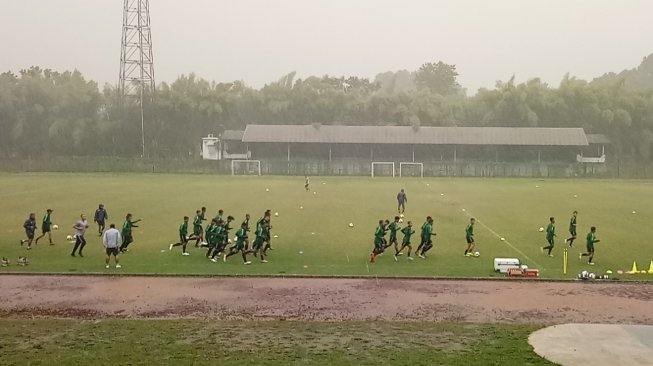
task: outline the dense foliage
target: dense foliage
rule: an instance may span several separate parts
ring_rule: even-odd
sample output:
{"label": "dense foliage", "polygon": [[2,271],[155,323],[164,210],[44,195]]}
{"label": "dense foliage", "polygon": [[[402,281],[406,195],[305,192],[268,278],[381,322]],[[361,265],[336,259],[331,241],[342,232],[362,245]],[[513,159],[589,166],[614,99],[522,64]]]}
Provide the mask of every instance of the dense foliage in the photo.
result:
{"label": "dense foliage", "polygon": [[[374,80],[326,76],[298,79],[291,73],[259,89],[252,88],[239,81],[228,83],[209,82],[193,75],[182,76],[172,83],[159,83],[152,103],[146,104],[145,126],[147,155],[157,157],[197,155],[200,138],[210,133],[217,134],[226,129],[243,129],[246,124],[339,124],[364,125],[457,126],[582,127],[589,133],[603,133],[613,141],[615,151],[624,159],[650,161],[653,149],[653,56],[648,56],[638,68],[615,74],[606,74],[590,82],[566,76],[556,88],[536,79],[516,84],[513,79],[497,83],[493,90],[481,89],[473,96],[468,96],[458,83],[456,67],[442,62],[424,64],[415,72],[404,71],[380,73]],[[137,156],[141,151],[139,107],[129,100],[121,103],[117,87],[108,84],[100,91],[97,83],[85,79],[78,71],[59,72],[33,67],[15,74],[8,72],[0,75],[0,156],[19,156],[70,155]]]}

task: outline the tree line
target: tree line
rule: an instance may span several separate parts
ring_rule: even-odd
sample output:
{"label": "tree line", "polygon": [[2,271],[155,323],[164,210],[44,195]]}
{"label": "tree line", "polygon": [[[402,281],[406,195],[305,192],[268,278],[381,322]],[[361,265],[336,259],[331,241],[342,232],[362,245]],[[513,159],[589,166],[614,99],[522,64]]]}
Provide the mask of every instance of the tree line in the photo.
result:
{"label": "tree line", "polygon": [[[418,129],[425,126],[582,127],[588,133],[602,133],[611,139],[614,152],[621,158],[645,163],[651,160],[653,150],[653,54],[636,68],[618,73],[608,73],[589,82],[566,75],[556,88],[536,79],[517,84],[513,79],[497,82],[493,89],[481,89],[470,97],[458,83],[456,67],[442,62],[426,63],[415,71],[385,72],[373,78],[316,76],[300,79],[291,73],[258,89],[252,88],[239,81],[224,83],[210,82],[193,74],[181,76],[171,83],[160,83],[145,106],[146,151],[149,157],[179,157],[198,156],[200,139],[210,133],[217,135],[228,129],[244,129],[247,124],[402,125]],[[140,115],[139,107],[134,101],[121,99],[117,86],[107,84],[101,90],[96,82],[88,80],[78,71],[61,72],[32,67],[17,73],[7,72],[0,74],[0,155],[5,157],[82,156],[139,156],[141,152]]]}

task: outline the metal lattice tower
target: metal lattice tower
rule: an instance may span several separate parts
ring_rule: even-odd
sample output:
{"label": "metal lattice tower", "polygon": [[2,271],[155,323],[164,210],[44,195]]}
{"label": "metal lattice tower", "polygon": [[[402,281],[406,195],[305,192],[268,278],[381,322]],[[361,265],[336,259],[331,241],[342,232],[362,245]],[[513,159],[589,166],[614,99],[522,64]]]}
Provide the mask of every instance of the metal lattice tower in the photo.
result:
{"label": "metal lattice tower", "polygon": [[154,69],[149,8],[149,0],[124,0],[123,23],[122,32],[119,87],[123,99],[131,98],[139,103],[141,115],[142,149],[142,156],[145,157],[144,112],[144,99],[150,99],[154,96],[155,86]]}

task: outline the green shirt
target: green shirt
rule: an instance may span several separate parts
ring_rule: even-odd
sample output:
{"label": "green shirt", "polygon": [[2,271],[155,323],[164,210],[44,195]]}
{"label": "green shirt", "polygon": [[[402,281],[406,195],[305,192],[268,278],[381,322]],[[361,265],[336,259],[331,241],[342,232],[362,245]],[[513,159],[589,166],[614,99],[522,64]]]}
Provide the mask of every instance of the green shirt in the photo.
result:
{"label": "green shirt", "polygon": [[236,244],[244,244],[244,242],[246,238],[246,230],[244,230],[241,226],[241,228],[237,230],[236,234],[235,234],[237,239],[236,240]]}
{"label": "green shirt", "polygon": [[193,224],[194,228],[198,229],[201,228],[202,220],[202,219],[201,215],[197,215],[194,217]]}
{"label": "green shirt", "polygon": [[131,235],[133,226],[134,227],[138,227],[137,225],[133,225],[141,220],[132,221],[130,220],[125,220],[125,221],[122,228],[123,237],[125,233],[126,234]]}
{"label": "green shirt", "polygon": [[48,213],[47,212],[43,219],[42,224],[42,229],[47,231],[48,230],[50,229],[51,221],[50,214]]}
{"label": "green shirt", "polygon": [[383,226],[381,225],[377,227],[374,234],[374,241],[375,245],[380,245],[384,243],[383,238],[385,234],[385,230]]}
{"label": "green shirt", "polygon": [[569,229],[570,232],[575,232],[576,230],[577,221],[576,216],[572,216],[570,220]]}
{"label": "green shirt", "polygon": [[179,228],[179,232],[180,236],[186,237],[187,236],[188,228],[188,224],[187,222],[183,222],[180,226]]}
{"label": "green shirt", "polygon": [[392,238],[396,238],[397,232],[401,229],[399,224],[397,223],[399,222],[393,222],[389,224],[390,235]]}
{"label": "green shirt", "polygon": [[550,223],[547,227],[546,232],[546,236],[547,240],[551,240],[554,238],[555,234],[555,225],[554,223]]}
{"label": "green shirt", "polygon": [[401,230],[401,231],[404,235],[403,242],[405,242],[405,243],[410,241],[410,237],[416,232],[413,230],[412,231],[412,227],[407,226],[402,229]]}
{"label": "green shirt", "polygon": [[422,227],[422,235],[423,239],[429,239],[432,234],[433,230],[432,224],[431,224],[427,222]]}
{"label": "green shirt", "polygon": [[588,246],[592,246],[595,242],[597,242],[596,238],[595,233],[591,232],[588,232],[586,240],[587,240],[587,244]]}
{"label": "green shirt", "polygon": [[472,225],[471,223],[467,225],[466,230],[466,237],[471,238],[472,238],[474,234],[473,233],[473,223]]}

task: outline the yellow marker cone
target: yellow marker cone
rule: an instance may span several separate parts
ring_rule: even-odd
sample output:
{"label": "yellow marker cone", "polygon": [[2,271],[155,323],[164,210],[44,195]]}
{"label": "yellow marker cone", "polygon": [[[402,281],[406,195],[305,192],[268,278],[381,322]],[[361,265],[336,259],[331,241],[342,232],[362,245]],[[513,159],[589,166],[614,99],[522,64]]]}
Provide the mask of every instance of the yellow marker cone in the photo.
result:
{"label": "yellow marker cone", "polygon": [[651,260],[650,266],[648,272],[648,274],[653,274],[653,260]]}
{"label": "yellow marker cone", "polygon": [[630,273],[635,274],[639,273],[639,270],[638,272],[636,261],[634,261],[633,264],[632,268],[630,272]]}

